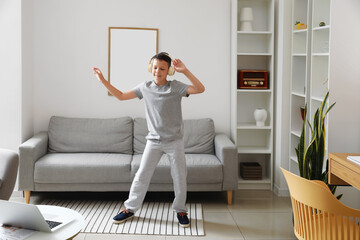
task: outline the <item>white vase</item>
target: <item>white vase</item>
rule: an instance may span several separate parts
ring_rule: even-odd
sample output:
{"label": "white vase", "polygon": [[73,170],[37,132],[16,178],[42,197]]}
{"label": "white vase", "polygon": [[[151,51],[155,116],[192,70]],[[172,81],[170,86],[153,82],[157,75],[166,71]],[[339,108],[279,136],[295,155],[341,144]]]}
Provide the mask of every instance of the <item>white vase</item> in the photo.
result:
{"label": "white vase", "polygon": [[248,7],[245,7],[240,9],[240,30],[243,31],[253,31],[252,23],[253,21],[253,12],[252,8]]}
{"label": "white vase", "polygon": [[261,108],[257,108],[254,112],[254,117],[256,122],[256,126],[261,127],[262,127],[266,124],[265,123],[267,116],[267,112],[266,110]]}

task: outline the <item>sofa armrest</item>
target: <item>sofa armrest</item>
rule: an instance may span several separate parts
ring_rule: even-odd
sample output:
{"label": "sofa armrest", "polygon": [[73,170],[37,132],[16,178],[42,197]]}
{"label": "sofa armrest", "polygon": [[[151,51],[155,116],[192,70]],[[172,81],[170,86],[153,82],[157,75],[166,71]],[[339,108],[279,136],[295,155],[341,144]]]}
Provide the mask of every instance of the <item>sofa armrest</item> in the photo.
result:
{"label": "sofa armrest", "polygon": [[19,146],[19,186],[19,190],[24,190],[29,191],[34,190],[34,166],[36,161],[47,153],[48,145],[48,132],[40,132],[28,140],[23,143]]}
{"label": "sofa armrest", "polygon": [[224,176],[223,185],[223,190],[236,190],[238,187],[238,168],[237,151],[236,147],[232,141],[231,141],[227,135],[223,134],[217,134],[214,139],[215,149],[215,154],[220,161],[222,162],[223,166],[223,172]]}

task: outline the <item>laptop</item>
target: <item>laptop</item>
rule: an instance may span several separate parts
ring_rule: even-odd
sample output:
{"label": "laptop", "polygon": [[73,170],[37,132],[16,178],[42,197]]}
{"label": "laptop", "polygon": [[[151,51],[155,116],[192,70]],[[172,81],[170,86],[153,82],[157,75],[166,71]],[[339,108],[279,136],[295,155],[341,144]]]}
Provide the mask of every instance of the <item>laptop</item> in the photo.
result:
{"label": "laptop", "polygon": [[12,202],[0,200],[0,224],[11,225],[9,226],[20,227],[33,230],[45,232],[52,232],[64,226],[70,222],[75,219],[68,216],[60,215],[56,215],[50,212],[40,212],[39,208],[35,205],[16,202]]}

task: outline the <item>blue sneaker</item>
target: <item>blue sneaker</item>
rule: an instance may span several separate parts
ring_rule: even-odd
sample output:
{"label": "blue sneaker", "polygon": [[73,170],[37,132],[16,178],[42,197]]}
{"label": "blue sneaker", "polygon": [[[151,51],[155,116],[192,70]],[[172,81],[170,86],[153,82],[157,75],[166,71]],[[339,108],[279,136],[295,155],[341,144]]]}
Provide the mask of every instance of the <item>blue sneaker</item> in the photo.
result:
{"label": "blue sneaker", "polygon": [[190,226],[190,222],[187,216],[188,214],[185,212],[179,212],[181,213],[177,213],[177,217],[179,222],[179,225],[184,228],[186,228]]}
{"label": "blue sneaker", "polygon": [[117,215],[113,218],[115,224],[119,224],[125,222],[125,221],[130,219],[133,218],[134,215],[135,214],[126,209],[123,210]]}

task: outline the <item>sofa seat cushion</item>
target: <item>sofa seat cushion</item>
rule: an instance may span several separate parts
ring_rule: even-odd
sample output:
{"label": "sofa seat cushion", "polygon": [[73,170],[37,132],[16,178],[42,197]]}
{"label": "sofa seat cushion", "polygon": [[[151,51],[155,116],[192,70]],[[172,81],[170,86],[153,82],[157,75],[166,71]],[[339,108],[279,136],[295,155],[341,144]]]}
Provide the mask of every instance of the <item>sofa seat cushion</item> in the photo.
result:
{"label": "sofa seat cushion", "polygon": [[74,153],[112,153],[133,154],[133,120],[129,117],[125,117],[109,119],[76,118],[70,118],[53,116],[50,120],[48,129],[49,137],[49,152]]}
{"label": "sofa seat cushion", "polygon": [[[223,174],[222,165],[216,156],[211,154],[187,154],[185,155],[187,167],[187,183],[222,183],[223,179]],[[170,163],[167,155],[165,153],[160,160],[155,170],[154,174],[152,178],[151,183],[173,183],[170,171]],[[141,160],[142,154],[133,155],[133,159],[131,165],[132,173],[133,177],[139,168]]]}
{"label": "sofa seat cushion", "polygon": [[127,182],[131,181],[130,176],[130,166],[132,155],[101,153],[50,153],[41,158],[35,163],[34,178],[35,183],[112,183]]}

